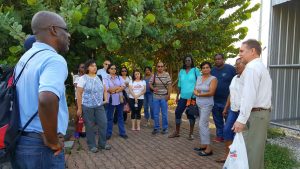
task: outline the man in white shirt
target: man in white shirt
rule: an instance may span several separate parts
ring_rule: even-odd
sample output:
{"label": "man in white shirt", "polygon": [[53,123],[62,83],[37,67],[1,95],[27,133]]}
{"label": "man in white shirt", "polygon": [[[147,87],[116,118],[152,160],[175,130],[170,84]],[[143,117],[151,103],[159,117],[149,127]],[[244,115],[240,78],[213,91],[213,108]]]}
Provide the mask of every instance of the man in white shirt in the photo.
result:
{"label": "man in white shirt", "polygon": [[269,73],[267,69],[264,65],[259,57],[261,53],[261,48],[260,43],[256,40],[250,39],[244,42],[243,42],[239,52],[240,57],[243,63],[247,65],[244,71],[241,76],[241,86],[242,90],[241,99],[240,113],[232,129],[237,133],[239,132],[243,132],[244,137],[246,145],[249,165],[250,169],[264,169],[264,156],[265,144],[267,136],[267,130],[270,116],[272,83]]}
{"label": "man in white shirt", "polygon": [[103,64],[103,68],[102,69],[98,69],[97,74],[97,75],[101,75],[102,77],[102,79],[106,79],[107,75],[108,75],[107,70],[109,64],[110,66],[111,62],[109,60],[105,60]]}

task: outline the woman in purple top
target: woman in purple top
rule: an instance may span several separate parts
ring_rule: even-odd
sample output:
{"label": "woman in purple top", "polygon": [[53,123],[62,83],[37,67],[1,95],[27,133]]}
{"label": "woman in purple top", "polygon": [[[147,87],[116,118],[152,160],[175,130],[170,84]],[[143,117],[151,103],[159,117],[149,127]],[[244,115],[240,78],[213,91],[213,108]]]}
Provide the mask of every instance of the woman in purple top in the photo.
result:
{"label": "woman in purple top", "polygon": [[123,109],[124,105],[123,102],[124,100],[122,91],[124,90],[125,86],[124,80],[117,75],[117,66],[114,64],[110,64],[108,67],[107,71],[108,75],[105,83],[108,91],[108,99],[109,101],[107,109],[107,121],[108,119],[107,128],[107,139],[110,139],[112,134],[113,126],[113,114],[115,110],[115,108],[118,114],[118,120],[119,134],[122,138],[127,139],[128,137],[125,130],[124,124],[123,113]]}

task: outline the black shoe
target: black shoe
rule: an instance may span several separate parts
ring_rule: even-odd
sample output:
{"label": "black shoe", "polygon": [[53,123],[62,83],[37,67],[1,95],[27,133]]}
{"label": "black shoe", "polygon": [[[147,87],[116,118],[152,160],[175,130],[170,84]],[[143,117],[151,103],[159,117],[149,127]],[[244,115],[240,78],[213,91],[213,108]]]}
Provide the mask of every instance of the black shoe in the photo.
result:
{"label": "black shoe", "polygon": [[128,139],[128,137],[125,133],[125,135],[120,135],[120,137],[122,137],[124,139]]}
{"label": "black shoe", "polygon": [[154,129],[152,132],[153,135],[155,135],[159,133],[159,130],[158,129]]}
{"label": "black shoe", "polygon": [[211,151],[208,153],[204,152],[206,151],[201,151],[197,154],[200,156],[209,156],[213,155],[213,152]]}
{"label": "black shoe", "polygon": [[112,136],[106,136],[106,140],[109,140],[111,137]]}
{"label": "black shoe", "polygon": [[199,151],[203,151],[207,149],[205,148],[195,148],[192,150]]}
{"label": "black shoe", "polygon": [[161,132],[161,134],[167,134],[168,133],[168,129],[163,129]]}

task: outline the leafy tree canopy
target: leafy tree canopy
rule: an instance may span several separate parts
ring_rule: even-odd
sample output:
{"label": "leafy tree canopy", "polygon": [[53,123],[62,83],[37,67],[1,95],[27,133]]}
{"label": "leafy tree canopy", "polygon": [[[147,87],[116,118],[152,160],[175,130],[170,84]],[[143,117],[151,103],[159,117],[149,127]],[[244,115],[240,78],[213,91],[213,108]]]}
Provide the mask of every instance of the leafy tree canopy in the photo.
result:
{"label": "leafy tree canopy", "polygon": [[[70,70],[74,69],[78,63],[85,61],[89,58],[94,58],[100,66],[104,59],[110,59],[118,64],[124,64],[132,68],[138,67],[142,68],[146,66],[153,65],[156,61],[161,60],[166,63],[170,72],[177,72],[180,66],[183,55],[187,53],[192,53],[197,64],[204,60],[210,60],[215,53],[224,53],[226,57],[233,57],[238,53],[238,49],[234,47],[234,43],[243,39],[246,35],[248,31],[246,27],[241,27],[241,23],[251,17],[251,13],[259,9],[259,4],[251,6],[251,0],[71,0],[20,0],[16,1],[10,0],[0,0],[1,4],[0,9],[0,55],[1,59],[0,63],[6,63],[11,64],[16,63],[23,52],[23,42],[26,36],[31,33],[30,23],[33,15],[40,10],[48,10],[57,12],[65,18],[71,35],[71,44],[70,53],[63,55],[66,57]],[[223,14],[228,10],[232,10],[228,16]]]}

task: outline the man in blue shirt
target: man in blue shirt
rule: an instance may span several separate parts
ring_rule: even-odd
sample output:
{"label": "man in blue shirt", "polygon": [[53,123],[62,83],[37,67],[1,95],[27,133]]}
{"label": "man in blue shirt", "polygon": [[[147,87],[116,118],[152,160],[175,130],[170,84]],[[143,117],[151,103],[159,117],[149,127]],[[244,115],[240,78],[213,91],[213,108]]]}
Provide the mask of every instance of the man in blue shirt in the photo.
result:
{"label": "man in blue shirt", "polygon": [[103,63],[103,68],[102,69],[98,69],[97,71],[97,75],[101,75],[102,77],[102,79],[106,79],[108,75],[107,70],[108,66],[111,64],[110,60],[105,60]]}
{"label": "man in blue shirt", "polygon": [[214,57],[215,63],[215,67],[212,69],[211,74],[217,78],[218,82],[217,88],[214,97],[214,106],[212,110],[213,117],[216,128],[216,135],[217,137],[213,140],[216,142],[222,142],[224,141],[223,137],[224,119],[222,113],[224,109],[229,93],[229,86],[231,82],[231,81],[236,74],[235,68],[229,64],[225,64],[224,58],[224,54],[216,54]]}
{"label": "man in blue shirt", "polygon": [[35,14],[32,19],[31,26],[32,30],[35,35],[37,41],[33,45],[20,59],[16,66],[16,74],[17,76],[31,56],[33,57],[26,66],[17,84],[17,92],[20,112],[21,128],[37,111],[38,113],[22,134],[17,144],[14,158],[12,160],[12,166],[19,169],[26,168],[65,168],[63,148],[63,137],[66,133],[68,122],[68,111],[66,102],[64,81],[66,80],[68,73],[67,64],[64,58],[56,52],[65,52],[69,51],[70,35],[67,30],[67,26],[63,18],[55,13],[46,11],[42,11]]}

